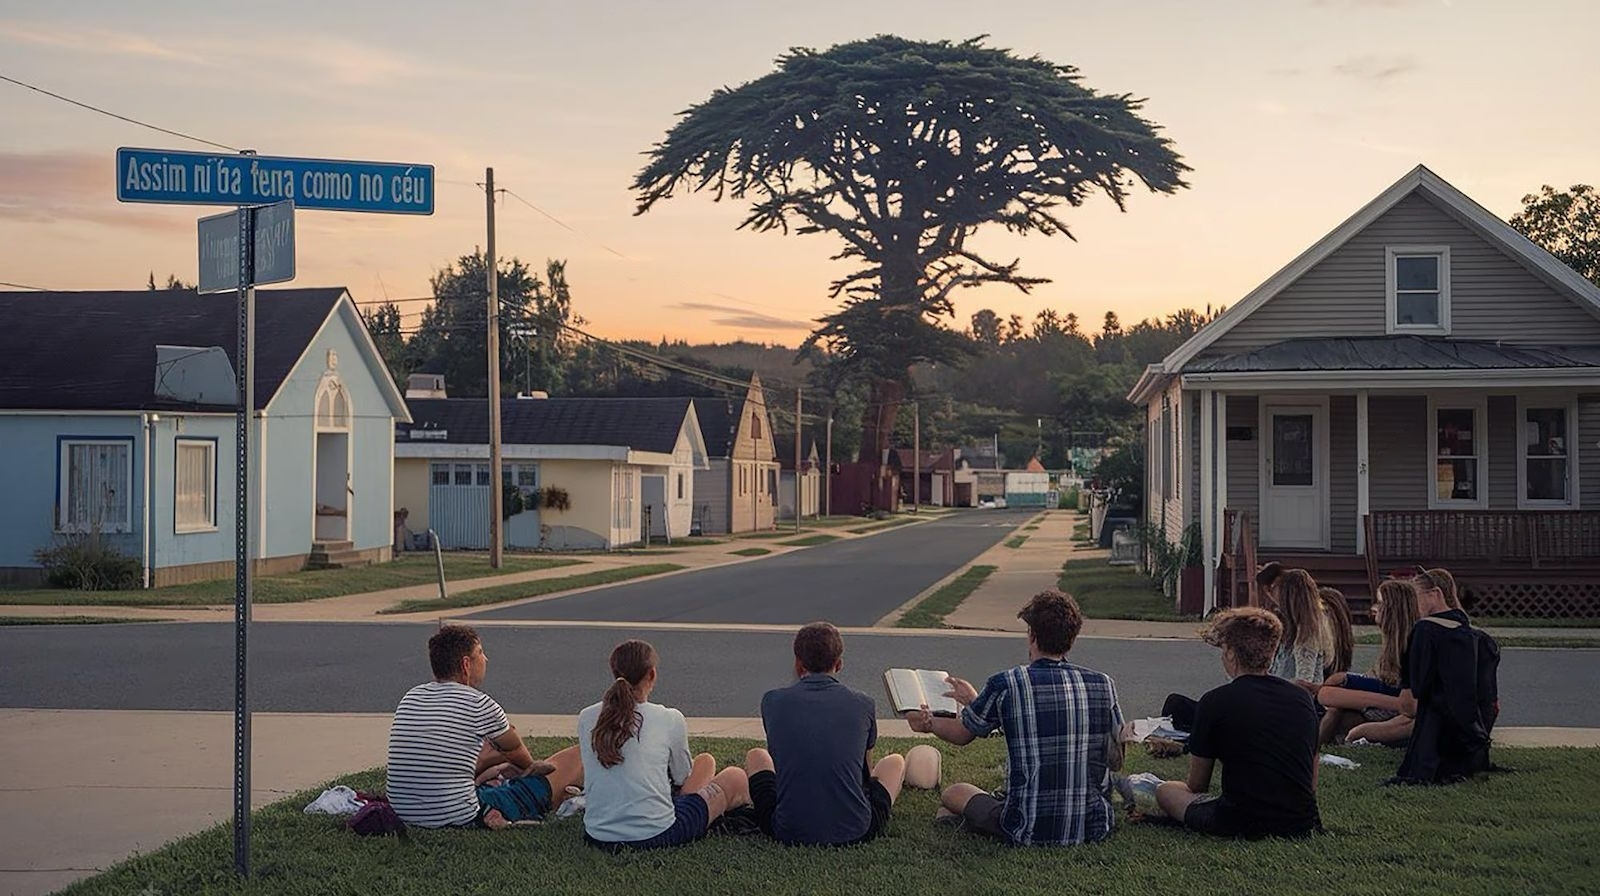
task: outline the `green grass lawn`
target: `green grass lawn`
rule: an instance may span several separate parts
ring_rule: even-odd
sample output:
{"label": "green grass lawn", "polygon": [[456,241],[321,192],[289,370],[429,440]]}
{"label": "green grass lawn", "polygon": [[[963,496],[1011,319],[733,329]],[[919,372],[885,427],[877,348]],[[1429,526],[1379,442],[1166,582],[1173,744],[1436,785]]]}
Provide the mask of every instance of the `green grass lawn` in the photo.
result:
{"label": "green grass lawn", "polygon": [[772,551],[766,548],[754,547],[749,547],[730,552],[735,555],[749,557],[769,555]]}
{"label": "green grass lawn", "polygon": [[[253,600],[258,603],[285,603],[306,601],[437,582],[436,560],[432,554],[412,553],[390,562],[369,567],[308,571],[255,578]],[[231,604],[234,599],[234,578],[230,578],[154,589],[92,592],[62,589],[0,589],[0,604],[126,606],[189,606]],[[449,582],[574,565],[584,561],[543,556],[506,555],[501,570],[491,569],[487,555],[446,553],[443,558],[446,578]]]}
{"label": "green grass lawn", "polygon": [[[1344,748],[1336,751],[1363,763],[1359,770],[1321,769],[1318,800],[1327,834],[1300,841],[1235,842],[1205,838],[1163,824],[1128,821],[1119,808],[1116,832],[1102,844],[1067,848],[1014,849],[976,835],[932,824],[936,793],[909,789],[900,796],[887,835],[863,846],[837,849],[783,847],[760,837],[715,837],[679,849],[611,856],[583,845],[580,819],[506,830],[411,831],[408,839],[356,837],[336,819],[300,811],[317,791],[304,792],[255,813],[253,826],[253,878],[243,885],[231,875],[231,830],[222,825],[138,856],[63,891],[71,896],[150,894],[285,896],[328,893],[400,895],[537,893],[551,896],[680,894],[787,896],[791,894],[1103,894],[1113,896],[1184,894],[1376,896],[1442,892],[1455,896],[1592,892],[1600,867],[1592,846],[1600,836],[1600,818],[1590,799],[1600,778],[1600,750],[1499,749],[1495,760],[1518,770],[1447,788],[1387,788],[1379,785],[1397,766],[1400,753],[1382,748]],[[994,738],[961,749],[943,745],[945,783],[966,779],[986,788],[999,786],[1003,744]],[[692,739],[692,749],[709,751],[723,763],[743,754],[753,741]],[[1135,750],[1128,769],[1181,778],[1184,760],[1152,760]],[[370,770],[338,781],[366,791],[382,787],[382,771]],[[537,757],[571,743],[570,739],[534,739],[529,743]],[[879,750],[905,750],[914,741],[884,739]]]}
{"label": "green grass lawn", "polygon": [[1074,524],[1072,536],[1072,540],[1078,542],[1087,543],[1091,540],[1090,535],[1091,521],[1086,518]]}
{"label": "green grass lawn", "polygon": [[1037,524],[1031,524],[1024,527],[1024,531],[1034,531],[1039,529],[1041,527]]}
{"label": "green grass lawn", "polygon": [[1600,628],[1600,617],[1547,618],[1474,616],[1475,624],[1487,627],[1566,628]]}
{"label": "green grass lawn", "polygon": [[[1502,647],[1522,647],[1556,649],[1600,649],[1600,638],[1592,637],[1551,637],[1536,635],[1496,635],[1496,641]],[[1381,644],[1381,636],[1374,632],[1364,632],[1356,634],[1356,644],[1376,646]]]}
{"label": "green grass lawn", "polygon": [[598,570],[588,573],[482,588],[451,595],[444,601],[435,598],[405,600],[379,613],[392,614],[473,607],[516,600],[574,589],[614,583],[684,569],[679,564],[659,563]]}
{"label": "green grass lawn", "polygon": [[1029,536],[1023,535],[1018,535],[1010,538],[1004,542],[1004,546],[1008,548],[1015,549],[1020,548],[1028,540]]}
{"label": "green grass lawn", "polygon": [[945,617],[983,583],[998,567],[990,565],[974,565],[921,601],[895,622],[896,627],[919,628],[943,628]]}
{"label": "green grass lawn", "polygon": [[819,533],[777,542],[781,546],[789,546],[802,547],[817,546],[839,540],[841,536]]}
{"label": "green grass lawn", "polygon": [[161,619],[120,617],[79,615],[67,616],[18,616],[0,615],[0,626],[67,625],[85,625],[159,622],[168,621]]}
{"label": "green grass lawn", "polygon": [[927,518],[926,516],[912,515],[905,515],[872,524],[846,530],[852,534],[864,534],[897,527],[914,523],[921,519]]}
{"label": "green grass lawn", "polygon": [[1085,558],[1066,562],[1058,578],[1058,587],[1074,596],[1085,614],[1090,618],[1165,621],[1181,621],[1186,618],[1175,614],[1173,601],[1163,595],[1148,577],[1138,572],[1136,567],[1110,566],[1103,560]]}

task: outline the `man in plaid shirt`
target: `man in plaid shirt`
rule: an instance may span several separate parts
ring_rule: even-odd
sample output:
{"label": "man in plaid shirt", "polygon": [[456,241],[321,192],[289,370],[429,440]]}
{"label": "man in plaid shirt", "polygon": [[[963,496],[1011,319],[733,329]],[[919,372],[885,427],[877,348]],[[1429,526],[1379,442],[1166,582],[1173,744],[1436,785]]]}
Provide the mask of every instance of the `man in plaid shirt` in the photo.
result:
{"label": "man in plaid shirt", "polygon": [[1030,663],[993,674],[980,694],[969,682],[951,676],[949,695],[964,707],[959,718],[935,718],[925,710],[906,716],[912,730],[932,734],[958,746],[1002,730],[1008,750],[1007,778],[1002,796],[998,798],[968,783],[953,784],[943,792],[939,818],[960,819],[965,825],[1017,845],[1067,845],[1104,840],[1113,828],[1113,812],[1109,797],[1110,772],[1122,768],[1122,719],[1111,677],[1073,664],[1065,658],[1082,626],[1082,614],[1073,597],[1051,589],[1034,596],[1017,616],[1027,624]]}

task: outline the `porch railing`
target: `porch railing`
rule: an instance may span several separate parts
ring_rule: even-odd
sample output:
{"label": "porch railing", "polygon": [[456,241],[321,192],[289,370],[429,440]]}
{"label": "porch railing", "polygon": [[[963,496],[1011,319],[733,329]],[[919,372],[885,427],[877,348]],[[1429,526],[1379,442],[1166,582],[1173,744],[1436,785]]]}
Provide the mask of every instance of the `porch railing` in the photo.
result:
{"label": "porch railing", "polygon": [[1375,511],[1370,514],[1369,556],[1378,561],[1448,562],[1465,561],[1527,564],[1536,567],[1600,562],[1600,511]]}

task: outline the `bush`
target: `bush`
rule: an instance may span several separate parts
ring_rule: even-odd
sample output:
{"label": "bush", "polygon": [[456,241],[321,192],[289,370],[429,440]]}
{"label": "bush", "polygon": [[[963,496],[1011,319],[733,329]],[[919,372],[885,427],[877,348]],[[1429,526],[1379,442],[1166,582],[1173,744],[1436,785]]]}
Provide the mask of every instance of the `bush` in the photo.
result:
{"label": "bush", "polygon": [[542,490],[541,503],[544,508],[557,511],[566,511],[570,509],[571,505],[569,493],[564,489],[557,486],[547,486]]}
{"label": "bush", "polygon": [[140,586],[143,568],[141,559],[124,553],[103,541],[99,532],[60,534],[52,546],[34,551],[34,560],[45,569],[48,583],[54,587],[93,591],[133,589]]}
{"label": "bush", "polygon": [[1078,486],[1072,486],[1061,491],[1059,495],[1058,509],[1066,509],[1077,510],[1079,502],[1080,490]]}

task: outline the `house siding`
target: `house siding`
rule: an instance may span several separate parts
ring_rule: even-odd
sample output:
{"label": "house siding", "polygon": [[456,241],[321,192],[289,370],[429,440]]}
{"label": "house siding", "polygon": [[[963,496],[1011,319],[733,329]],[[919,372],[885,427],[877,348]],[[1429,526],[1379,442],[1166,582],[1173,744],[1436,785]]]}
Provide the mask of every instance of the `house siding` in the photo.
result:
{"label": "house siding", "polygon": [[38,574],[22,570],[36,570],[34,551],[51,546],[55,536],[60,468],[60,439],[78,436],[96,439],[124,439],[131,445],[130,458],[131,480],[130,531],[106,536],[106,541],[120,551],[139,557],[142,550],[142,532],[146,527],[139,514],[145,498],[142,477],[144,459],[140,417],[136,414],[125,416],[61,416],[9,415],[0,417],[0,445],[4,445],[5,464],[0,465],[0,505],[5,508],[4,523],[0,525],[0,570],[19,570],[13,575],[0,576],[0,582],[15,575],[16,580],[30,583]]}
{"label": "house siding", "polygon": [[1358,483],[1356,456],[1356,432],[1357,426],[1356,397],[1351,395],[1333,395],[1329,401],[1329,479],[1330,549],[1337,553],[1354,553],[1356,546]]}
{"label": "house siding", "polygon": [[1424,197],[1414,192],[1211,344],[1200,357],[1216,357],[1255,349],[1291,338],[1384,336],[1386,332],[1386,247],[1396,245],[1449,245],[1451,254],[1450,275],[1452,338],[1539,344],[1600,344],[1600,320]]}
{"label": "house siding", "polygon": [[726,458],[709,460],[709,469],[694,471],[694,500],[695,514],[700,517],[703,534],[729,534],[729,511],[731,496],[730,480],[732,475],[730,462]]}
{"label": "house siding", "polygon": [[394,488],[394,505],[397,511],[403,508],[408,511],[406,526],[411,532],[425,532],[431,525],[429,516],[431,487],[430,458],[396,458],[395,463]]}
{"label": "house siding", "polygon": [[1259,532],[1260,483],[1259,401],[1256,396],[1228,396],[1227,402],[1226,426],[1249,428],[1252,439],[1227,442],[1227,508],[1247,513],[1250,517],[1252,530]]}
{"label": "house siding", "polygon": [[1487,418],[1488,482],[1487,493],[1489,510],[1518,510],[1518,430],[1516,398],[1512,396],[1490,396],[1487,400]]}
{"label": "house siding", "polygon": [[1600,395],[1586,395],[1579,398],[1578,446],[1580,503],[1581,508],[1592,510],[1600,509]]}
{"label": "house siding", "polygon": [[1428,458],[1427,400],[1424,396],[1406,396],[1372,395],[1369,399],[1369,502],[1372,510],[1418,510],[1427,508],[1430,464]]}

